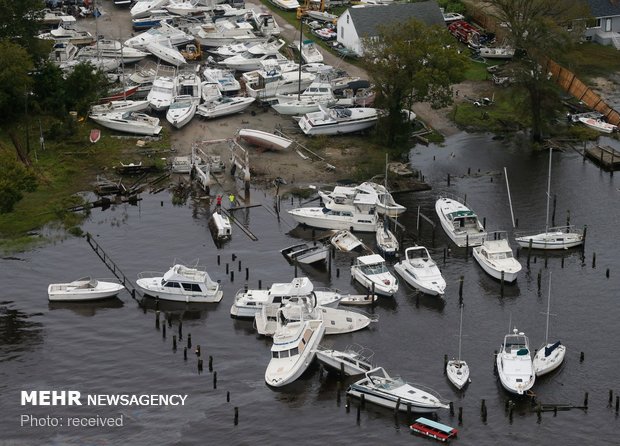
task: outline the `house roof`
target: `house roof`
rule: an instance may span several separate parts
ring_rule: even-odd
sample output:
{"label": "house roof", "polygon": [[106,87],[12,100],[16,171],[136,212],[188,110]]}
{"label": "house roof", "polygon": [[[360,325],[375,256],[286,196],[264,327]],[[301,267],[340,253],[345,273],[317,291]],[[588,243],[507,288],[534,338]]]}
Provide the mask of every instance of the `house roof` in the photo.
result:
{"label": "house roof", "polygon": [[398,4],[391,4],[380,6],[375,6],[360,8],[349,8],[348,11],[355,26],[360,36],[370,37],[378,35],[378,26],[398,22],[404,22],[414,17],[427,25],[437,25],[446,26],[440,9],[436,1],[432,0],[423,2]]}
{"label": "house roof", "polygon": [[593,17],[599,17],[620,16],[620,1],[616,0],[586,0],[590,7],[591,13]]}

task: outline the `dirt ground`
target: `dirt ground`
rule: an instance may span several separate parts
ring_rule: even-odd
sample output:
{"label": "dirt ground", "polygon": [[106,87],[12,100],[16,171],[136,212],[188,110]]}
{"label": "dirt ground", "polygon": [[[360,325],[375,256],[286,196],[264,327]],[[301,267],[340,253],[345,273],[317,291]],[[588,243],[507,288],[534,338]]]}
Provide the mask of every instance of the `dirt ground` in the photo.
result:
{"label": "dirt ground", "polygon": [[[252,178],[253,183],[271,184],[275,178],[280,177],[286,181],[288,187],[304,187],[310,184],[317,185],[333,184],[337,179],[350,178],[356,160],[359,156],[359,151],[354,148],[345,150],[325,147],[320,151],[325,161],[318,160],[302,149],[282,152],[261,151],[257,148],[247,147],[249,153]],[[168,126],[164,116],[160,116],[162,123],[170,134],[171,147],[175,149],[177,155],[189,154],[193,143],[212,140],[227,140],[233,138],[239,128],[249,128],[271,132],[280,127],[303,145],[307,143],[306,137],[297,130],[297,124],[292,118],[281,116],[271,109],[253,105],[245,113],[208,121],[197,117],[180,131]],[[128,8],[116,7],[111,0],[99,0],[99,7],[103,14],[96,22],[93,18],[81,19],[79,25],[95,34],[109,38],[125,40],[132,35],[131,21]],[[433,110],[429,104],[416,104],[413,111],[430,126],[446,136],[459,131],[447,117],[449,109]],[[367,78],[366,73],[361,69],[347,63],[333,54],[324,52],[326,63],[345,70],[349,75]],[[210,153],[220,155],[227,164],[230,158],[230,144],[225,142],[201,146]],[[475,83],[465,82],[454,87],[454,91],[460,91],[457,101],[466,96],[476,97],[479,93]],[[278,22],[283,28],[282,37],[289,41],[296,41],[299,37],[298,30],[280,18]],[[226,192],[232,192],[240,182],[222,179],[221,188]],[[248,1],[245,6],[257,9],[267,9],[262,5]],[[311,157],[306,160],[299,153]],[[144,63],[154,64],[153,59]],[[329,146],[329,138],[325,142]]]}

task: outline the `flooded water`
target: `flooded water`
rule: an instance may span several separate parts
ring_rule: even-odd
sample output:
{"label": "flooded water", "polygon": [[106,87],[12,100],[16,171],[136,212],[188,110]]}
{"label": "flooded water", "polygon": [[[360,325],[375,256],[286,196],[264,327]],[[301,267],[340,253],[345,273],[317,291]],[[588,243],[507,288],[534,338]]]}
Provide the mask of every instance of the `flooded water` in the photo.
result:
{"label": "flooded water", "polygon": [[[188,263],[198,258],[213,278],[222,281],[225,296],[219,304],[195,305],[160,303],[162,326],[168,318],[166,337],[156,326],[155,302],[149,300],[143,309],[126,291],[118,299],[92,304],[49,304],[45,291],[48,283],[69,281],[85,275],[103,278],[112,276],[84,239],[72,238],[0,261],[0,279],[4,285],[0,305],[0,445],[87,445],[290,444],[431,444],[429,440],[410,436],[407,417],[367,404],[356,422],[357,400],[346,410],[345,390],[351,379],[340,385],[336,376],[321,372],[316,364],[299,380],[281,390],[269,389],[263,378],[270,356],[270,340],[256,335],[251,322],[230,319],[229,312],[235,292],[247,283],[251,289],[293,279],[294,269],[278,251],[313,233],[299,229],[284,211],[299,205],[284,199],[279,220],[273,215],[273,197],[253,188],[250,203],[266,205],[235,212],[235,216],[259,238],[253,242],[235,226],[233,239],[218,249],[208,231],[209,200],[197,194],[182,205],[173,205],[166,191],[156,195],[144,194],[138,206],[120,205],[104,211],[96,209],[84,227],[132,281],[142,271],[166,271],[176,258]],[[323,345],[338,348],[357,343],[375,351],[374,361],[392,374],[436,389],[443,397],[454,402],[455,414],[440,410],[439,421],[459,428],[459,443],[482,445],[538,444],[559,441],[566,445],[616,443],[618,427],[614,396],[619,392],[617,342],[619,335],[620,260],[617,255],[620,182],[573,151],[553,153],[551,190],[557,196],[555,224],[564,224],[569,209],[571,224],[588,227],[586,249],[533,257],[527,271],[525,251],[519,252],[524,274],[500,296],[500,284],[486,275],[472,258],[451,244],[439,225],[433,203],[441,191],[466,196],[468,204],[486,221],[488,230],[513,230],[502,168],[507,167],[514,209],[520,229],[545,227],[548,152],[533,153],[525,144],[493,140],[490,136],[458,134],[441,147],[416,147],[411,154],[413,166],[420,169],[434,190],[395,196],[409,211],[398,221],[407,227],[406,243],[414,243],[417,207],[438,224],[434,238],[430,224],[423,224],[419,243],[429,247],[448,284],[444,299],[420,295],[404,283],[394,298],[383,298],[373,311],[380,318],[371,328],[357,333],[324,338]],[[589,396],[588,409],[543,413],[540,422],[529,400],[518,400],[504,391],[493,371],[494,355],[511,323],[529,336],[533,350],[544,342],[547,287],[550,272],[552,283],[550,338],[561,339],[568,349],[562,369],[537,381],[534,388],[539,403],[583,405],[585,391]],[[20,406],[20,390],[78,390],[85,394],[188,394],[185,406],[87,406]],[[444,355],[455,356],[458,350],[459,276],[464,276],[463,357],[470,365],[472,383],[462,392],[454,391],[443,372]],[[337,253],[330,278],[327,270],[309,267],[299,271],[312,279],[316,287],[335,287],[347,292],[363,292],[350,281],[351,256]],[[20,427],[20,417],[25,414],[41,417],[123,417],[123,427]],[[198,373],[194,346],[200,345],[205,371]],[[181,320],[183,337],[176,352],[172,348],[172,335],[178,335]],[[484,423],[480,416],[481,399],[485,400],[489,417]],[[182,349],[191,333],[192,346],[185,361]],[[511,420],[505,408],[509,398],[516,403]],[[217,388],[207,363],[210,356],[217,376]],[[239,423],[234,426],[234,407],[239,409]],[[613,390],[614,405],[608,406],[609,390]],[[227,265],[234,274],[234,283],[226,273]],[[444,264],[443,247],[451,248]],[[541,270],[542,290],[536,285]]]}

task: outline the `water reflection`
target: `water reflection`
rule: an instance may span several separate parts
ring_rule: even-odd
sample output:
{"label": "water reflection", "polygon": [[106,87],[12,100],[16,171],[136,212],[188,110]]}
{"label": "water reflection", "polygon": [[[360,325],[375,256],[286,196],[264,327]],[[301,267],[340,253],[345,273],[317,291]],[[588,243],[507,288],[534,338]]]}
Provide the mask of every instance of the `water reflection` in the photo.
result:
{"label": "water reflection", "polygon": [[121,300],[117,296],[92,302],[49,302],[48,307],[51,311],[56,310],[69,310],[81,316],[92,317],[98,312],[104,311],[108,309],[113,309],[122,308],[125,303]]}
{"label": "water reflection", "polygon": [[27,314],[19,310],[10,308],[6,305],[0,305],[0,362],[9,361],[14,359],[19,356],[18,352],[23,352],[31,350],[43,342],[43,335],[42,324],[31,320],[37,314]]}
{"label": "water reflection", "polygon": [[154,313],[158,311],[164,314],[166,320],[199,320],[207,318],[210,311],[214,311],[218,308],[218,303],[209,303],[179,302],[159,299],[146,295],[139,302],[140,306],[146,314],[147,312]]}

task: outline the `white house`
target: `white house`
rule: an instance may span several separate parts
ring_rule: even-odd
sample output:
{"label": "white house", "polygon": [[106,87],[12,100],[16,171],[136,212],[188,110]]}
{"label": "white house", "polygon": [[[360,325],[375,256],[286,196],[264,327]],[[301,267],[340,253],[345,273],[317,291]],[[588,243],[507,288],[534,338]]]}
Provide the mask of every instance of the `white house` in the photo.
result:
{"label": "white house", "polygon": [[591,40],[604,45],[613,45],[616,49],[620,49],[620,1],[612,0],[586,0],[593,18],[588,21],[589,25],[585,32],[586,39]]}
{"label": "white house", "polygon": [[361,38],[378,36],[378,26],[407,21],[414,18],[428,25],[436,25],[445,26],[443,15],[435,0],[413,3],[400,3],[372,6],[353,6],[349,8],[337,19],[337,41],[347,48],[354,51],[361,56],[363,52]]}

